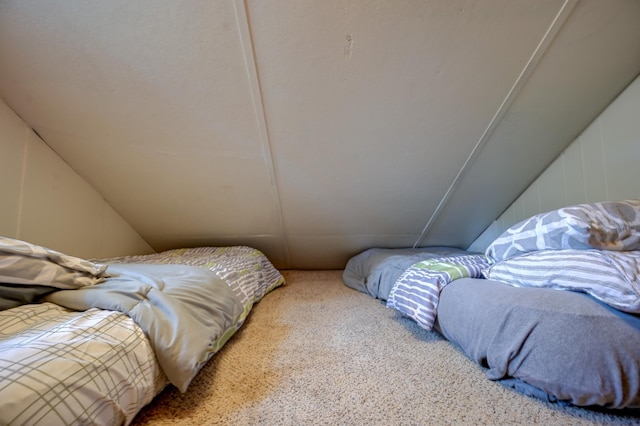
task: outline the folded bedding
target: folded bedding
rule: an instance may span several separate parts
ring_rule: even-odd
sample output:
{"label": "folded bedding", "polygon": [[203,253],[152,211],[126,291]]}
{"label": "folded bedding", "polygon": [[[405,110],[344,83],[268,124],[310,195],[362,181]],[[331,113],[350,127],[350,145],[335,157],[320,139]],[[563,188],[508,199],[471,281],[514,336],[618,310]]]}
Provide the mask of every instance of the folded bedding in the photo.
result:
{"label": "folded bedding", "polygon": [[[0,312],[0,424],[129,424],[137,412],[170,382],[184,393],[193,378],[203,366],[243,324],[253,305],[269,292],[284,283],[284,278],[261,252],[249,246],[174,249],[157,254],[82,261],[78,264],[92,279],[75,285],[64,284],[69,275],[47,281],[52,275],[31,275],[38,278],[21,281],[19,269],[7,269],[21,291],[32,296],[22,297],[12,293],[7,300],[16,306]],[[67,261],[76,259],[34,245],[33,253],[10,253],[43,268],[74,268]]]}
{"label": "folded bedding", "polygon": [[106,265],[99,264],[80,258],[68,255],[45,247],[6,237],[0,236],[0,282],[4,283],[25,284],[35,284],[46,285],[58,288],[78,288],[99,283],[106,275]]}
{"label": "folded bedding", "polygon": [[106,276],[106,265],[94,263],[84,259],[68,255],[45,247],[6,237],[0,235],[0,311],[32,302],[40,296],[47,294],[59,289],[74,289],[94,285],[103,281]]}
{"label": "folded bedding", "polygon": [[494,260],[494,265],[484,272],[485,277],[502,281],[518,287],[542,287],[586,293],[617,309],[633,313],[640,313],[640,199],[578,204],[535,215],[508,228],[487,247],[485,254]]}
{"label": "folded bedding", "polygon": [[[574,274],[573,282],[567,277],[567,286],[523,285],[484,278],[491,271],[505,273],[504,265],[485,255],[459,254],[443,258],[436,255],[406,267],[393,284],[387,298],[387,305],[427,330],[436,329],[486,370],[487,377],[522,393],[548,401],[583,406],[636,409],[640,407],[640,316],[613,307],[622,301],[629,302],[629,294],[619,289],[620,298],[609,288],[608,298],[597,299],[593,288],[589,288],[589,280],[581,281],[581,274]],[[618,265],[632,263],[636,253],[616,252],[614,257],[619,260],[628,255],[627,262],[620,261]],[[552,253],[570,255],[571,251],[558,250]],[[576,261],[568,255],[564,262]],[[547,269],[555,272],[553,262]],[[393,260],[396,265],[403,263]]]}
{"label": "folded bedding", "polygon": [[235,330],[235,326],[243,312],[243,307],[239,299],[225,282],[218,278],[213,272],[203,268],[179,265],[116,264],[107,268],[111,276],[102,284],[75,290],[63,290],[49,294],[44,300],[77,311],[84,311],[93,308],[121,312],[132,318],[142,329],[149,340],[161,367],[171,383],[184,392],[201,367],[226,341]]}
{"label": "folded bedding", "polygon": [[463,350],[470,358],[486,368],[488,377],[523,393],[550,401],[586,406],[640,409],[640,228],[640,199],[575,205],[536,215],[509,228],[489,245],[483,255],[455,249],[450,253],[443,247],[418,253],[404,249],[371,249],[352,257],[345,268],[344,281],[347,286],[387,301],[387,305],[428,330],[434,328]]}

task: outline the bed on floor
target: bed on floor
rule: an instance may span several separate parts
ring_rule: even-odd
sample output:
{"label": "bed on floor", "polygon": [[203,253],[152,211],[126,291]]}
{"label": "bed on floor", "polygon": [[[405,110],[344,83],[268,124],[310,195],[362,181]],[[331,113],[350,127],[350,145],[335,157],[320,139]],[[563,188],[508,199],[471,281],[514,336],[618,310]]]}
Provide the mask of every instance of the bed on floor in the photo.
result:
{"label": "bed on floor", "polygon": [[172,250],[156,254],[87,261],[22,241],[0,237],[0,355],[0,424],[48,425],[53,424],[84,424],[125,425],[166,386],[172,384],[185,393],[191,381],[201,368],[243,324],[254,304],[284,281],[283,277],[260,251],[246,246],[189,248]]}
{"label": "bed on floor", "polygon": [[640,199],[575,205],[536,215],[511,227],[490,244],[485,253],[472,253],[453,248],[439,247],[416,249],[370,249],[351,257],[342,276],[346,285],[375,297],[428,330],[435,329],[462,349],[466,355],[483,367],[488,378],[523,393],[546,401],[602,409],[625,409],[636,413],[640,408]]}

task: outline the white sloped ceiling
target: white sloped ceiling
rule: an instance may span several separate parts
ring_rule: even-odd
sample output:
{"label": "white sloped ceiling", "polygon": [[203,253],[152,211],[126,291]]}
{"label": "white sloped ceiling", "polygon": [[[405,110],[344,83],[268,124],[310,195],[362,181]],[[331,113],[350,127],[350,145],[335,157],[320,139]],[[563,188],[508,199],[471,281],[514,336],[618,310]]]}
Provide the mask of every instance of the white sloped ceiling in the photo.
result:
{"label": "white sloped ceiling", "polygon": [[186,246],[244,244],[262,249],[279,268],[342,268],[350,255],[371,246],[455,245],[464,248],[640,73],[640,1],[485,0],[379,1],[361,0],[283,1],[236,0],[38,1],[0,0],[0,97],[157,250]]}

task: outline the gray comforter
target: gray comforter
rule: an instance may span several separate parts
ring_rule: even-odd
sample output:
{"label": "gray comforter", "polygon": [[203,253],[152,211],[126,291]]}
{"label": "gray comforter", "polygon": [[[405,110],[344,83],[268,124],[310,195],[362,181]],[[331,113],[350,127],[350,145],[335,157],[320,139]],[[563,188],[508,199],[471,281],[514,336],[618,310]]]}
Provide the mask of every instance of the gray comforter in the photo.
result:
{"label": "gray comforter", "polygon": [[460,249],[451,247],[426,247],[424,248],[402,248],[398,249],[380,248],[372,248],[364,251],[352,257],[348,262],[343,273],[343,281],[349,287],[379,299],[386,300],[394,284],[407,268],[423,260],[445,256],[466,255],[471,253]]}
{"label": "gray comforter", "polygon": [[99,284],[74,290],[61,290],[46,296],[45,300],[75,310],[84,310],[95,308],[125,312],[142,328],[152,345],[159,363],[170,382],[183,392],[204,363],[217,351],[236,329],[235,325],[243,313],[243,306],[228,285],[211,271],[203,268],[181,265],[115,264],[108,266],[109,278]]}
{"label": "gray comforter", "polygon": [[[484,279],[460,278],[449,283],[439,294],[435,328],[452,342],[460,346],[469,357],[484,367],[488,378],[518,391],[547,401],[568,403],[580,406],[596,406],[619,409],[624,408],[636,410],[640,408],[640,316],[619,311],[585,294],[546,288],[517,288],[502,282]],[[347,264],[343,276],[345,285],[386,301],[394,284],[403,273],[414,264],[422,260],[441,256],[447,252],[446,248],[431,249],[371,249],[354,256]],[[452,255],[466,254],[470,253],[452,249]]]}

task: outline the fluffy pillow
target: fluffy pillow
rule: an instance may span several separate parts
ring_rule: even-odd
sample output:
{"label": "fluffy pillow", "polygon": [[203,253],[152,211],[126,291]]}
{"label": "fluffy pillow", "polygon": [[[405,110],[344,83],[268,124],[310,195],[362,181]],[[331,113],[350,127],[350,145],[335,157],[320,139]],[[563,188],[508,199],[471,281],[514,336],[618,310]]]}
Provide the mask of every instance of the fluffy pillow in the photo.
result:
{"label": "fluffy pillow", "polygon": [[588,250],[547,250],[530,253],[499,262],[484,270],[483,274],[486,278],[504,282],[519,287],[550,288],[583,292],[617,309],[632,313],[640,313],[640,251],[604,251],[592,249]]}
{"label": "fluffy pillow", "polygon": [[532,251],[552,249],[597,249],[622,251],[627,250],[640,250],[640,199],[620,201],[602,202],[575,205],[536,215],[511,227],[490,244],[485,254],[497,260],[503,260]]}

